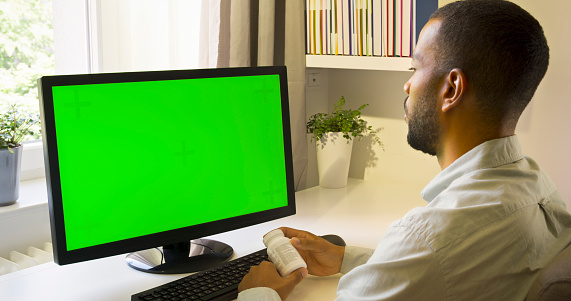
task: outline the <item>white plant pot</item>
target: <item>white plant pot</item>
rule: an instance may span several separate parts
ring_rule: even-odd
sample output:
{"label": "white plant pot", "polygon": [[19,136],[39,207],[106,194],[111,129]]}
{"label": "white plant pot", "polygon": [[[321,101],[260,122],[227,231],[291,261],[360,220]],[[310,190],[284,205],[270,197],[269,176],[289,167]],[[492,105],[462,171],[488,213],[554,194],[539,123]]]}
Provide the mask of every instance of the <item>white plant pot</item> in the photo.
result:
{"label": "white plant pot", "polygon": [[348,140],[344,138],[342,132],[334,132],[330,133],[324,134],[322,138],[316,142],[319,179],[319,186],[327,188],[341,188],[347,186],[347,182],[353,144],[353,140]]}

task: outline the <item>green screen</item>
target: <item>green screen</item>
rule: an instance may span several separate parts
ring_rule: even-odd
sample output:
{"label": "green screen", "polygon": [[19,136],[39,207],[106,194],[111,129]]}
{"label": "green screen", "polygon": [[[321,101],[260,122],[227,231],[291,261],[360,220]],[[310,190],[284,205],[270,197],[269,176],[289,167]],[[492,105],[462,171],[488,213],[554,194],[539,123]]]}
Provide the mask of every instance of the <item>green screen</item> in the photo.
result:
{"label": "green screen", "polygon": [[72,250],[218,220],[279,207],[287,206],[287,193],[279,75],[258,75],[248,76],[66,86],[52,87],[65,229],[68,250]]}

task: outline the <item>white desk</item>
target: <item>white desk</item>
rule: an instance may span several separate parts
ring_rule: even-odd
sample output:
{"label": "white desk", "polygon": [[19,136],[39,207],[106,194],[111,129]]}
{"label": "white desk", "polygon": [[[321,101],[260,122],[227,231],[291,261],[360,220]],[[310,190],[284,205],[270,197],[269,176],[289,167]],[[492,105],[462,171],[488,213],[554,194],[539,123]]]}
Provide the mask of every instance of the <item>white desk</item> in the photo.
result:
{"label": "white desk", "polygon": [[[269,231],[281,226],[286,226],[307,230],[319,235],[334,233],[344,238],[347,244],[374,248],[391,222],[399,218],[412,208],[426,205],[420,197],[421,186],[408,183],[379,183],[350,179],[348,187],[340,189],[327,189],[316,187],[296,193],[297,207],[298,214],[293,216],[262,224],[209,237],[228,243],[235,249],[235,256],[242,256],[263,248],[262,236]],[[127,266],[124,259],[125,255],[121,255],[92,261],[63,266],[59,266],[52,262],[9,274],[0,277],[0,300],[20,301],[41,300],[76,301],[74,300],[121,301],[130,300],[131,295],[185,276],[186,275],[158,275],[139,272]],[[298,285],[288,300],[333,300],[336,295],[336,288],[340,275],[328,277],[316,277],[310,276]]]}

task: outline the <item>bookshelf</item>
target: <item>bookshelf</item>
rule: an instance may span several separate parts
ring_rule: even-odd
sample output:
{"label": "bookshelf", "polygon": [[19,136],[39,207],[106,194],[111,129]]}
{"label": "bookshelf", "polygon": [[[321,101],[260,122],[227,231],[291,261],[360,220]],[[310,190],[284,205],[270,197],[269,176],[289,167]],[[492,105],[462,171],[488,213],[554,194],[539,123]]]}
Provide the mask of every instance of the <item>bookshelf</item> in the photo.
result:
{"label": "bookshelf", "polygon": [[[399,39],[402,47],[407,36],[409,40],[412,46],[418,38],[420,31],[431,15],[438,7],[438,0],[306,0],[306,68],[314,68],[389,71],[408,71],[413,60],[409,57],[394,57],[393,54],[401,53],[407,55],[397,47]],[[383,39],[383,45],[393,45],[393,52],[389,51],[388,55],[383,51],[382,56],[370,56],[371,52],[362,56],[315,54],[308,53],[328,53],[325,49],[320,49],[320,40],[322,48],[326,45],[328,33],[334,34],[333,28],[335,21],[342,29],[344,35],[346,30],[350,33],[360,32],[364,35],[364,27],[372,28],[371,32],[377,32],[377,35],[370,34],[374,44]],[[364,47],[364,43],[360,48],[355,48],[355,41],[350,47],[346,40],[340,42],[341,47],[349,47],[355,51]],[[357,20],[361,17],[362,24],[352,23],[345,23],[345,21]],[[403,18],[409,14],[403,12],[412,12],[409,19]],[[404,35],[409,32],[403,28],[410,29],[410,35]],[[395,14],[389,16],[387,10]],[[407,28],[402,24],[410,24]],[[367,25],[363,20],[369,20]],[[382,22],[375,22],[378,18]],[[387,20],[386,27],[383,20]],[[389,25],[389,20],[394,23]],[[394,30],[394,34],[388,34]],[[389,19],[384,19],[387,15]]]}
{"label": "bookshelf", "polygon": [[411,66],[412,59],[407,57],[402,58],[400,57],[384,57],[362,56],[350,56],[328,55],[306,55],[306,68],[325,68],[344,69],[367,70],[390,71],[408,71]]}

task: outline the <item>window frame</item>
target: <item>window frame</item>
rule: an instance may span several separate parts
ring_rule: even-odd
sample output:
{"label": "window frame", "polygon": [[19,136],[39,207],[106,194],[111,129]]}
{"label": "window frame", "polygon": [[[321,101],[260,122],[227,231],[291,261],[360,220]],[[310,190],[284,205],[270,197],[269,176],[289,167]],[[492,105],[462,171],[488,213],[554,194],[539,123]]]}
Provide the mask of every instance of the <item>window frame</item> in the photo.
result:
{"label": "window frame", "polygon": [[[92,73],[92,60],[91,45],[93,42],[90,21],[94,17],[96,1],[87,0],[79,1],[52,0],[54,40],[55,74],[67,74],[88,73]],[[45,177],[45,173],[43,149],[43,144],[42,140],[26,141],[23,145],[20,180],[22,181]]]}

